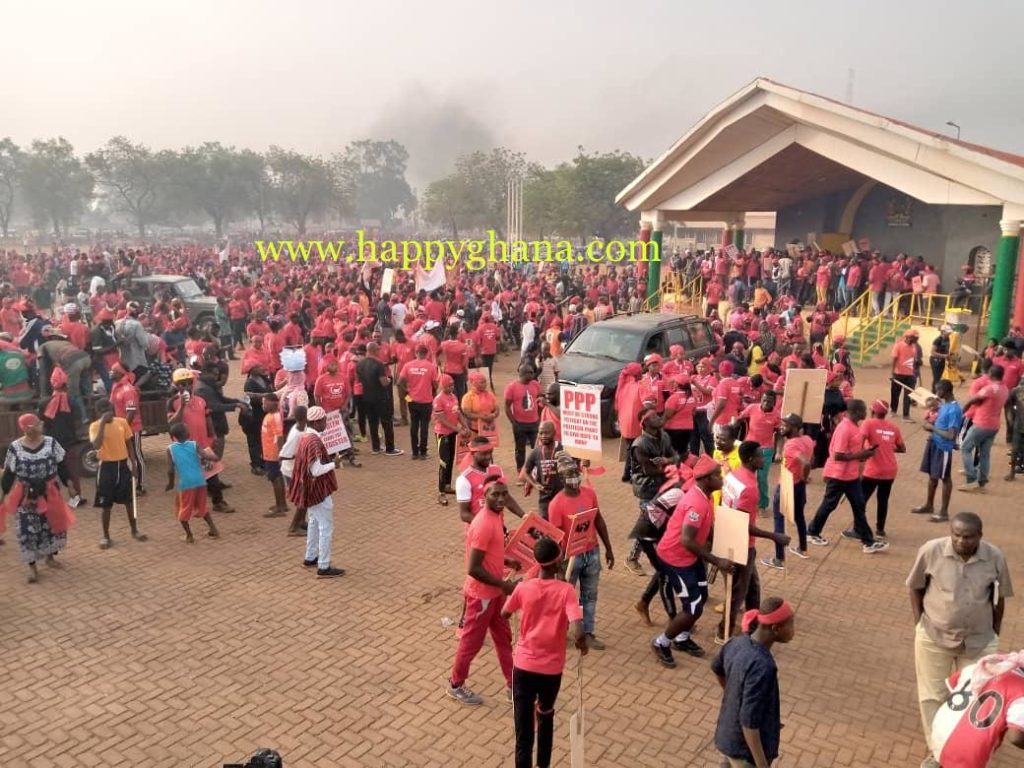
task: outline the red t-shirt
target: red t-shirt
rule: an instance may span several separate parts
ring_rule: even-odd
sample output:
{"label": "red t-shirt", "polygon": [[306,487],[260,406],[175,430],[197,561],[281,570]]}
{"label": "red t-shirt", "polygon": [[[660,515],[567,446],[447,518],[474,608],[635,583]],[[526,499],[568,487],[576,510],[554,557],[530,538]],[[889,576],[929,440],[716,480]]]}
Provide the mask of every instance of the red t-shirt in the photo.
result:
{"label": "red t-shirt", "polygon": [[917,355],[917,346],[902,341],[898,341],[893,345],[892,357],[894,362],[894,366],[893,370],[896,375],[913,376],[915,372],[915,363]]}
{"label": "red t-shirt", "polygon": [[[750,525],[756,527],[759,498],[756,474],[741,464],[725,476],[722,493],[722,504],[736,510],[747,512],[750,517]],[[748,547],[753,548],[755,544],[754,537],[750,535]]]}
{"label": "red t-shirt", "polygon": [[548,521],[565,532],[567,538],[570,533],[571,525],[570,516],[579,514],[599,507],[596,493],[590,488],[586,486],[581,486],[579,496],[570,496],[563,490],[556,494],[549,503],[548,510]]}
{"label": "red t-shirt", "polygon": [[482,323],[478,329],[478,335],[479,351],[481,355],[493,355],[497,353],[497,347],[499,331],[498,326],[493,323]]}
{"label": "red t-shirt", "polygon": [[802,457],[813,465],[813,457],[815,444],[813,439],[805,434],[797,437],[787,439],[783,447],[783,459],[784,465],[793,475],[794,483],[806,482],[807,477],[803,465],[798,461],[798,457]]}
{"label": "red t-shirt", "polygon": [[526,424],[533,424],[539,421],[538,399],[540,390],[539,384],[536,380],[531,380],[527,385],[519,381],[514,381],[508,384],[504,391],[504,401],[510,405],[513,421]]}
{"label": "red t-shirt", "polygon": [[825,463],[823,473],[823,477],[845,481],[856,480],[860,475],[859,461],[836,461],[834,457],[837,453],[851,454],[860,452],[864,445],[864,438],[858,426],[851,421],[848,417],[844,417],[837,426],[831,440],[829,448],[829,456]]}
{"label": "red t-shirt", "polygon": [[976,396],[985,399],[975,406],[972,417],[972,423],[982,429],[999,430],[1004,406],[1008,398],[1008,391],[1001,381],[990,381],[987,385],[980,389]]}
{"label": "red t-shirt", "polygon": [[879,480],[892,480],[896,478],[898,469],[895,453],[895,449],[904,445],[902,436],[898,426],[884,419],[868,418],[862,422],[860,430],[867,445],[877,447],[875,454],[866,461],[862,476]]}
{"label": "red t-shirt", "polygon": [[674,413],[663,426],[667,429],[674,430],[692,430],[694,426],[694,414],[696,407],[695,398],[678,390],[670,395],[665,404],[666,411],[672,409]]}
{"label": "red t-shirt", "polygon": [[440,350],[444,357],[444,372],[451,375],[462,374],[466,372],[466,368],[468,353],[468,348],[464,342],[449,339],[440,343]]}
{"label": "red t-shirt", "polygon": [[566,653],[566,638],[569,622],[582,620],[582,609],[573,586],[563,581],[555,579],[531,579],[519,583],[503,607],[503,612],[513,613],[521,611],[519,638],[515,648],[513,661],[516,668],[538,674],[557,675],[563,672]]}
{"label": "red t-shirt", "polygon": [[697,528],[698,532],[695,538],[696,543],[701,545],[705,544],[711,532],[714,517],[711,501],[697,486],[693,486],[679,501],[667,523],[664,534],[657,546],[657,553],[660,559],[673,567],[687,567],[692,565],[699,559],[683,545],[681,539],[684,526]]}
{"label": "red t-shirt", "polygon": [[[201,396],[191,395],[189,401],[184,407],[181,419],[188,429],[190,434],[190,438],[195,441],[200,448],[212,447],[213,441],[208,431],[207,414],[208,410],[206,402]],[[178,394],[172,400],[168,415],[170,416],[178,410],[182,396]]]}
{"label": "red t-shirt", "polygon": [[454,393],[450,394],[441,392],[433,399],[434,430],[436,435],[449,435],[454,433],[454,431],[442,425],[437,416],[444,416],[449,422],[459,425],[460,406],[458,398]]}
{"label": "red t-shirt", "polygon": [[[504,552],[505,546],[503,513],[485,509],[479,514],[475,515],[468,527],[466,536],[465,563],[468,569],[472,549],[484,551],[483,567],[489,573],[498,578],[502,577],[504,570]],[[464,584],[464,592],[466,596],[481,599],[489,599],[501,596],[503,592],[501,588],[480,582],[467,574]]]}
{"label": "red t-shirt", "polygon": [[749,419],[749,426],[746,439],[756,441],[763,448],[773,448],[775,440],[775,432],[781,425],[781,418],[776,411],[764,412],[759,403],[750,405],[742,412],[742,416]]}
{"label": "red t-shirt", "polygon": [[115,416],[126,419],[128,409],[134,409],[134,415],[130,423],[133,430],[137,432],[142,429],[142,422],[139,393],[136,387],[123,380],[113,386],[110,395],[110,399]]}
{"label": "red t-shirt", "polygon": [[431,403],[434,399],[433,384],[439,379],[439,373],[436,365],[431,361],[424,359],[414,359],[403,366],[399,375],[399,379],[406,382],[407,390],[412,402],[423,404]]}
{"label": "red t-shirt", "polygon": [[723,410],[713,422],[715,424],[728,424],[740,414],[743,394],[746,390],[746,382],[741,378],[727,377],[718,383],[713,393],[712,400],[717,408],[718,401],[724,398],[725,402]]}
{"label": "red t-shirt", "polygon": [[346,376],[339,369],[339,373],[333,376],[327,373],[320,375],[316,380],[314,387],[314,400],[326,411],[340,410],[347,402],[350,394],[348,381]]}

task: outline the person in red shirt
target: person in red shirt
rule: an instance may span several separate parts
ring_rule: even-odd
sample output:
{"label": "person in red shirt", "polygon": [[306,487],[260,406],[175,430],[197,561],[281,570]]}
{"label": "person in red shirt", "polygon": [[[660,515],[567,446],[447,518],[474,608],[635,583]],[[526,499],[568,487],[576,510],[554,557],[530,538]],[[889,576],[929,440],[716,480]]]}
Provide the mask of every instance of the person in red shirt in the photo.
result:
{"label": "person in red shirt", "polygon": [[454,383],[451,376],[443,373],[439,378],[440,392],[433,399],[432,414],[437,442],[437,449],[439,465],[438,478],[438,503],[444,506],[448,505],[447,495],[454,494],[452,484],[453,472],[455,464],[456,442],[458,435],[469,436],[469,430],[463,422],[459,399],[454,393]]}
{"label": "person in red shirt", "polygon": [[[180,367],[173,372],[172,377],[175,392],[167,402],[168,424],[184,423],[190,436],[196,443],[200,450],[214,447],[214,430],[209,409],[203,397],[192,393],[195,375],[194,371]],[[217,474],[207,478],[207,487],[210,497],[214,503],[214,511],[221,513],[231,513],[235,510],[227,504],[223,495],[224,487]]]}
{"label": "person in red shirt", "polygon": [[119,363],[115,363],[110,370],[112,385],[110,400],[115,416],[125,419],[133,429],[129,444],[136,469],[137,486],[136,491],[138,495],[146,495],[145,484],[146,471],[142,448],[142,422],[139,390],[134,385],[134,374],[127,373]]}
{"label": "person in red shirt", "polygon": [[455,383],[455,393],[460,399],[464,396],[467,388],[467,369],[469,353],[469,347],[458,338],[459,331],[457,326],[450,326],[447,331],[446,338],[440,345],[440,353],[443,357],[442,364],[442,371],[451,376]]}
{"label": "person in red shirt", "polygon": [[735,375],[733,364],[727,360],[719,363],[719,373],[722,378],[715,388],[712,398],[714,404],[711,421],[714,430],[724,425],[730,424],[739,416],[742,406],[742,400],[747,387],[747,382]]}
{"label": "person in red shirt", "polygon": [[502,578],[506,566],[517,571],[520,567],[519,562],[505,559],[504,511],[509,496],[505,477],[498,470],[484,482],[484,507],[468,526],[465,546],[467,575],[464,584],[465,607],[461,634],[446,691],[447,695],[464,704],[479,705],[483,699],[466,686],[471,664],[483,645],[486,634],[490,634],[508,690],[507,697],[512,698],[513,672],[512,634],[508,620],[502,614],[507,596],[512,594],[517,583]]}
{"label": "person in red shirt", "polygon": [[539,421],[539,404],[540,386],[534,377],[533,367],[527,365],[521,365],[518,372],[518,380],[509,383],[504,390],[504,411],[513,428],[514,438],[514,451],[517,474],[524,464],[527,445],[531,449],[535,446]]}
{"label": "person in red shirt", "polygon": [[898,467],[895,454],[907,452],[899,427],[885,418],[888,412],[889,406],[884,400],[874,400],[871,406],[871,417],[862,421],[861,430],[866,446],[876,448],[875,453],[866,461],[862,474],[862,485],[866,504],[877,488],[878,493],[875,532],[876,538],[886,539],[885,526],[891,489],[898,472]]}
{"label": "person in red shirt", "polygon": [[[564,542],[568,542],[574,527],[573,516],[592,510],[597,510],[594,525],[605,550],[605,559],[609,570],[613,568],[615,561],[605,521],[601,514],[597,497],[593,489],[582,485],[582,477],[578,463],[569,454],[562,452],[556,457],[557,468],[563,487],[548,504],[548,520],[566,534]],[[606,645],[595,637],[599,577],[601,569],[600,546],[595,547],[573,556],[565,579],[574,586],[579,581],[579,599],[583,612],[583,627],[590,648],[603,651]]]}
{"label": "person in red shirt", "polygon": [[651,641],[651,646],[660,664],[673,669],[676,665],[672,652],[673,648],[696,657],[703,657],[706,651],[690,637],[690,631],[702,614],[708,594],[706,563],[716,566],[722,573],[732,573],[736,567],[733,563],[713,555],[709,543],[714,518],[711,495],[722,489],[721,466],[708,455],[702,455],[693,467],[693,484],[685,492],[666,523],[665,531],[656,548],[659,561],[658,567],[668,580],[673,592],[681,598],[681,609],[667,624],[663,632]]}
{"label": "person in red shirt", "polygon": [[[961,453],[966,483],[957,490],[964,492],[984,491],[989,479],[990,457],[993,443],[1000,430],[1001,419],[1009,394],[1003,383],[1004,369],[999,364],[992,364],[987,373],[990,382],[977,391],[964,405],[964,410],[974,407],[971,416],[972,423],[965,435],[961,444]],[[975,464],[975,451],[977,451],[977,461]]]}
{"label": "person in red shirt", "polygon": [[892,359],[891,408],[893,415],[897,412],[900,396],[903,395],[903,421],[910,421],[910,414],[911,400],[908,393],[917,387],[919,372],[923,358],[923,354],[918,342],[918,331],[911,329],[906,332],[901,340],[895,343],[892,350]]}
{"label": "person in red shirt", "polygon": [[399,398],[408,403],[413,460],[425,460],[427,456],[427,437],[434,399],[440,374],[436,364],[427,359],[428,348],[422,344],[416,347],[416,357],[402,366],[399,371],[398,380]]}
{"label": "person in red shirt", "polygon": [[492,315],[488,312],[484,312],[477,330],[477,337],[478,353],[483,364],[488,370],[490,388],[494,391],[493,374],[493,363],[497,353],[500,334],[500,329],[494,321]]}
{"label": "person in red shirt", "polygon": [[696,405],[689,377],[684,374],[678,374],[671,381],[677,387],[669,396],[665,402],[664,416],[665,422],[663,427],[669,435],[673,448],[681,459],[685,458],[691,450],[691,442],[694,426],[694,416]]}
{"label": "person in red shirt", "polygon": [[[789,546],[788,551],[803,559],[807,559],[807,531],[805,519],[806,485],[810,472],[813,467],[815,442],[811,437],[803,434],[803,420],[798,414],[791,413],[782,418],[782,433],[785,441],[782,452],[783,467],[793,475],[793,517],[797,528],[798,544],[796,548]],[[775,489],[773,500],[774,528],[776,533],[784,533],[786,519],[781,508],[781,483]],[[769,567],[779,569],[784,568],[786,548],[776,541],[774,558],[761,558],[761,564]]]}
{"label": "person in red shirt", "polygon": [[[513,654],[513,706],[516,739],[515,767],[550,766],[554,726],[554,711],[565,662],[567,632],[572,631],[575,645],[582,655],[587,655],[588,647],[582,624],[582,611],[571,586],[558,578],[559,547],[552,539],[540,538],[534,546],[533,556],[540,569],[539,577],[519,583],[505,604],[501,614],[506,621],[517,612],[521,613],[519,638]],[[535,763],[533,752],[535,725],[537,746]]]}
{"label": "person in red shirt", "polygon": [[[737,635],[737,623],[744,610],[750,610],[760,605],[761,598],[760,581],[756,567],[757,557],[755,538],[767,538],[784,547],[791,541],[787,534],[766,531],[757,527],[759,493],[757,479],[757,474],[764,460],[760,444],[750,439],[740,444],[737,451],[741,463],[727,474],[723,483],[721,505],[749,514],[748,552],[745,564],[737,564],[731,582],[732,595],[729,637]],[[724,638],[725,616],[718,627],[718,638]]]}
{"label": "person in red shirt", "polygon": [[72,343],[81,350],[87,350],[90,332],[89,328],[81,319],[81,311],[76,303],[67,303],[63,309],[64,313],[59,327],[61,331],[68,339]]}
{"label": "person in red shirt", "polygon": [[866,506],[860,472],[860,462],[870,459],[878,448],[874,446],[864,447],[864,437],[860,429],[861,422],[866,418],[867,410],[863,400],[855,399],[848,404],[846,416],[839,422],[831,438],[828,458],[824,466],[825,489],[824,496],[808,529],[808,541],[818,546],[828,546],[829,541],[820,535],[829,517],[845,495],[853,511],[854,529],[842,531],[845,538],[861,539],[863,554],[873,554],[888,549],[888,542],[875,540],[866,518]]}
{"label": "person in red shirt", "polygon": [[781,426],[781,418],[776,409],[777,393],[771,389],[762,394],[759,403],[747,406],[740,414],[739,420],[747,423],[746,439],[757,442],[761,448],[763,459],[762,465],[757,474],[759,497],[758,505],[762,512],[767,510],[769,502],[768,487],[768,477],[774,456],[774,450],[776,434]]}
{"label": "person in red shirt", "polygon": [[348,378],[340,373],[339,361],[334,358],[328,358],[323,373],[316,377],[313,389],[313,396],[316,404],[322,407],[326,412],[346,410],[348,405],[351,394]]}

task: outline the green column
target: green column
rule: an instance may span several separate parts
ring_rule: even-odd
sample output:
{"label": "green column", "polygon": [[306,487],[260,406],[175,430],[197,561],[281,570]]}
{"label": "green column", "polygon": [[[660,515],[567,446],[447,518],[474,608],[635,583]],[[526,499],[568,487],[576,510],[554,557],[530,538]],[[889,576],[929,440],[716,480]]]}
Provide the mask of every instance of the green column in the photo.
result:
{"label": "green column", "polygon": [[1001,340],[1009,330],[1009,319],[1017,259],[1020,248],[1020,222],[1015,220],[1002,220],[1000,223],[1002,235],[998,243],[995,258],[995,268],[987,336]]}
{"label": "green column", "polygon": [[662,231],[659,229],[655,229],[651,232],[650,241],[652,245],[649,250],[649,259],[647,265],[647,298],[650,299],[660,288],[661,259],[662,255]]}
{"label": "green column", "polygon": [[743,228],[737,228],[734,235],[733,242],[736,247],[741,250],[744,248],[744,237],[745,233]]}

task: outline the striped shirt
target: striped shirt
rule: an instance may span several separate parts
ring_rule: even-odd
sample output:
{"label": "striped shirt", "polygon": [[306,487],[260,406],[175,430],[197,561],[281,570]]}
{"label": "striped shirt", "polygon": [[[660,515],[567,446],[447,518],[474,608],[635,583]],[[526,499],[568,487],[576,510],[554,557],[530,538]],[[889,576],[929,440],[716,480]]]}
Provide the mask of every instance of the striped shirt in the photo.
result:
{"label": "striped shirt", "polygon": [[321,503],[338,489],[335,473],[330,471],[319,474],[314,471],[318,465],[333,464],[318,434],[311,432],[302,436],[295,454],[292,484],[289,489],[288,498],[298,507],[309,508]]}

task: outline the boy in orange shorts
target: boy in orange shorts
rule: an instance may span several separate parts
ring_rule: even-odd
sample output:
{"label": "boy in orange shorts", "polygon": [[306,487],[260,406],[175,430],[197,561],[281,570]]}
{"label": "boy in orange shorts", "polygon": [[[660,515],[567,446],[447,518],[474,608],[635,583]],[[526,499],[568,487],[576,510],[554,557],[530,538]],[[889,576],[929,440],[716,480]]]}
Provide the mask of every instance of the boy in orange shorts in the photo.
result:
{"label": "boy in orange shorts", "polygon": [[210,448],[199,449],[196,442],[189,439],[189,431],[185,424],[180,422],[171,426],[170,431],[172,442],[168,449],[168,483],[165,490],[176,489],[175,501],[177,517],[185,532],[185,543],[194,543],[194,538],[188,522],[194,517],[203,518],[209,527],[208,534],[211,538],[219,538],[219,533],[207,511],[207,493],[206,480],[203,475],[202,460],[215,461],[217,457]]}

